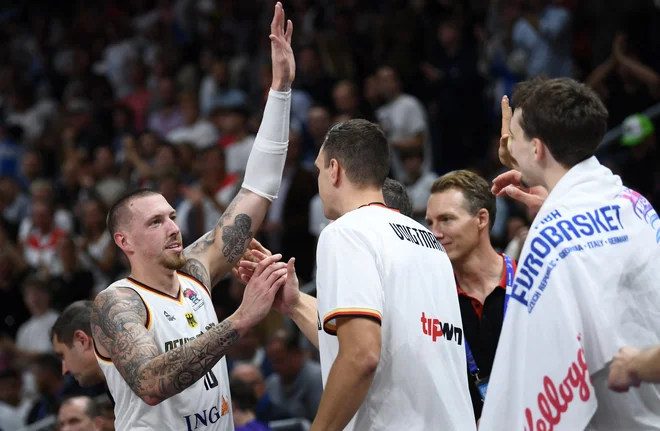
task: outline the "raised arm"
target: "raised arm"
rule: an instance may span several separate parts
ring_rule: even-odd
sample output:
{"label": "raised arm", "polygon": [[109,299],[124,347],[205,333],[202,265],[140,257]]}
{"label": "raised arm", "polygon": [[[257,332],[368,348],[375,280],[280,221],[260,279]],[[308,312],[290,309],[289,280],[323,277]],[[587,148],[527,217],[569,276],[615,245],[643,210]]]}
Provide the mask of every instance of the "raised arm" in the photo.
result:
{"label": "raised arm", "polygon": [[273,76],[271,88],[265,108],[261,125],[247,164],[242,188],[221,217],[215,228],[204,235],[186,249],[184,253],[188,260],[181,270],[193,276],[211,288],[229,271],[243,254],[247,245],[260,226],[271,203],[278,195],[288,144],[291,95],[290,89],[295,75],[295,62],[291,45],[293,27],[290,19],[287,23],[285,33],[285,17],[282,5],[278,2],[275,7],[274,17],[271,26],[271,52],[273,68]]}
{"label": "raised arm", "polygon": [[243,333],[263,319],[271,307],[275,294],[285,282],[286,265],[278,262],[282,255],[274,255],[260,262],[251,281],[246,288],[242,304],[233,315],[194,340],[175,349],[159,354],[159,348],[145,326],[147,322],[147,311],[139,295],[130,288],[109,288],[100,293],[95,300],[91,316],[91,326],[93,338],[99,353],[109,357],[133,392],[149,405],[155,405],[189,387],[201,378],[220,360]]}

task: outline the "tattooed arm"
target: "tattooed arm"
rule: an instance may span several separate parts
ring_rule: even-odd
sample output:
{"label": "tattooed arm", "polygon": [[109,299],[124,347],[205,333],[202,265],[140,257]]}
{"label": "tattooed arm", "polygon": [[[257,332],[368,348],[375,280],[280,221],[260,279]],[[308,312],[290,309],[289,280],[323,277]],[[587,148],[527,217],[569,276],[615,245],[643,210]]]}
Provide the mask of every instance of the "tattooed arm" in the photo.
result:
{"label": "tattooed arm", "polygon": [[91,330],[96,347],[102,355],[108,356],[132,390],[147,404],[155,405],[191,386],[209,371],[245,331],[262,320],[271,308],[276,293],[286,281],[287,265],[278,261],[282,255],[275,255],[261,261],[246,288],[241,304],[233,315],[187,344],[161,354],[158,346],[145,327],[148,317],[146,308],[139,295],[130,288],[108,288],[96,296],[91,315]]}
{"label": "tattooed arm", "polygon": [[229,272],[236,262],[243,254],[254,234],[261,224],[270,205],[270,201],[246,189],[242,188],[223,214],[219,220],[215,228],[204,235],[184,250],[187,261],[181,271],[195,277],[211,290],[225,274]]}
{"label": "tattooed arm", "polygon": [[291,45],[293,27],[291,21],[287,21],[285,30],[285,16],[281,3],[277,2],[271,27],[272,82],[262,121],[245,169],[245,176],[242,188],[220,219],[214,229],[203,236],[185,250],[185,254],[188,260],[182,270],[198,279],[210,289],[226,274],[230,271],[237,261],[243,254],[249,242],[261,224],[271,201],[277,197],[281,181],[288,145],[291,92],[291,85],[295,76],[295,61]]}
{"label": "tattooed arm", "polygon": [[189,387],[206,374],[226,353],[229,347],[235,343],[246,329],[246,325],[239,319],[230,317],[194,340],[178,348],[159,354],[158,346],[145,327],[147,312],[142,301],[136,292],[129,288],[110,288],[100,293],[95,300],[91,316],[91,326],[93,337],[100,353],[107,354],[132,390],[148,405],[155,405]]}

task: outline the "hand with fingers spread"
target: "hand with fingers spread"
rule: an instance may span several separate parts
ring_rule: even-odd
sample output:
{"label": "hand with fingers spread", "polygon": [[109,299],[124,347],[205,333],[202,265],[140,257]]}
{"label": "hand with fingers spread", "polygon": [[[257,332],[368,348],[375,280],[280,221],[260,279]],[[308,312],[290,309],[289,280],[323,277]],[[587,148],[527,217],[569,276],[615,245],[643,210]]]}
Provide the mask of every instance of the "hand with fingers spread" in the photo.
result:
{"label": "hand with fingers spread", "polygon": [[[300,300],[299,282],[295,270],[295,258],[291,258],[286,265],[286,281],[283,287],[277,293],[272,307],[282,314],[289,316]],[[257,267],[261,264],[245,260],[240,261],[239,275],[242,281],[248,283],[255,277]],[[253,256],[259,259],[263,260],[271,258],[265,254],[253,248]]]}
{"label": "hand with fingers spread", "polygon": [[271,42],[272,73],[273,75],[272,90],[284,92],[290,90],[295,77],[295,60],[291,44],[293,29],[293,25],[291,20],[286,20],[282,4],[278,1],[275,6],[275,10],[271,26],[271,33],[269,37]]}
{"label": "hand with fingers spread", "polygon": [[510,125],[513,114],[510,106],[508,96],[503,96],[501,103],[502,116],[501,133],[498,152],[499,159],[502,164],[513,169],[517,169],[517,162],[511,153],[510,134]]}
{"label": "hand with fingers spread", "polygon": [[548,196],[547,190],[541,186],[537,186],[528,188],[523,185],[521,181],[521,173],[515,170],[511,170],[500,175],[493,180],[492,192],[499,197],[508,196],[526,205],[535,216],[538,212]]}
{"label": "hand with fingers spread", "polygon": [[240,319],[246,322],[249,326],[253,326],[257,324],[265,317],[272,307],[276,294],[286,282],[287,266],[284,262],[279,262],[282,257],[279,253],[272,256],[263,258],[258,264],[255,263],[250,279],[245,289],[242,302],[235,314]]}

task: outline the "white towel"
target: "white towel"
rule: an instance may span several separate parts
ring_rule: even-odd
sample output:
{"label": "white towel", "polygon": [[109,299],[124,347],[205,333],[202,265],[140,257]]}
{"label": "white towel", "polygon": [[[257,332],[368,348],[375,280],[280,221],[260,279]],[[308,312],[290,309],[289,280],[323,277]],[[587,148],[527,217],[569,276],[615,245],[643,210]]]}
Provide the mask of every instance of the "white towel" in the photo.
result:
{"label": "white towel", "polygon": [[622,185],[621,180],[593,157],[573,167],[553,190],[534,221],[522,251],[513,287],[507,292],[510,296],[481,420],[479,431],[528,430],[660,430],[660,387],[646,384],[623,395],[607,390],[608,367],[613,355],[624,345],[643,347],[660,344],[660,219],[646,199]]}

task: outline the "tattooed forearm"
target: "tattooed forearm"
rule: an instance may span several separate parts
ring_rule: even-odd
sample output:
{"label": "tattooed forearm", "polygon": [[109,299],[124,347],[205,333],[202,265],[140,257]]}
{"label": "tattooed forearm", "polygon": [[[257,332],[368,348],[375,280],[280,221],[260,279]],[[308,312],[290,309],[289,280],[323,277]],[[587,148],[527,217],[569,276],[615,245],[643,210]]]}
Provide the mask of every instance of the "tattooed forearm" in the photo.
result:
{"label": "tattooed forearm", "polygon": [[178,348],[159,355],[158,347],[144,326],[147,316],[145,307],[137,293],[127,288],[113,288],[101,292],[95,300],[91,318],[92,331],[95,342],[109,353],[111,359],[131,389],[147,403],[154,405],[188,388],[202,377],[224,356],[227,351],[241,336],[231,320],[225,320],[194,340]]}
{"label": "tattooed forearm", "polygon": [[[260,223],[268,207],[266,200],[255,195],[245,189],[241,189],[222,215],[214,229],[210,231],[186,248],[184,253],[190,263],[185,265],[182,270],[197,278],[205,284],[208,288],[212,288],[216,281],[230,269],[243,254],[249,242],[253,236],[253,223]],[[225,268],[224,272],[219,268]]]}
{"label": "tattooed forearm", "polygon": [[247,242],[249,242],[252,237],[252,232],[250,231],[252,220],[247,214],[240,214],[235,217],[233,226],[226,226],[222,228],[223,254],[229,263],[234,263],[236,259],[243,255]]}

